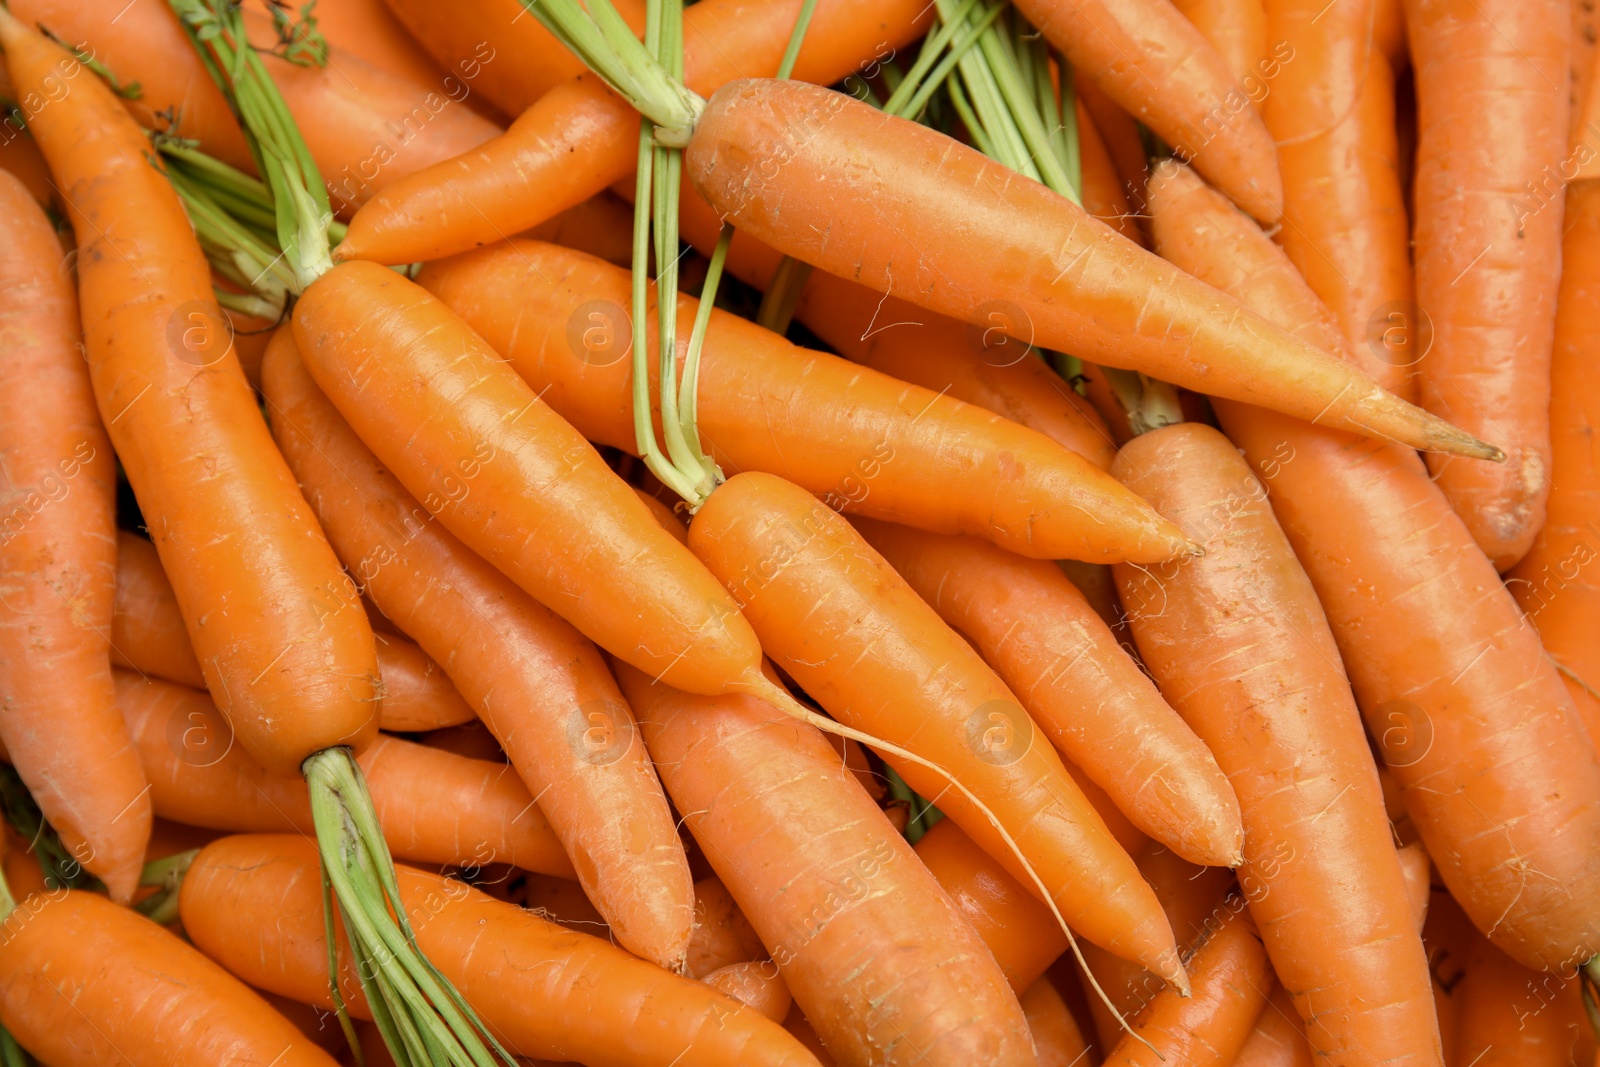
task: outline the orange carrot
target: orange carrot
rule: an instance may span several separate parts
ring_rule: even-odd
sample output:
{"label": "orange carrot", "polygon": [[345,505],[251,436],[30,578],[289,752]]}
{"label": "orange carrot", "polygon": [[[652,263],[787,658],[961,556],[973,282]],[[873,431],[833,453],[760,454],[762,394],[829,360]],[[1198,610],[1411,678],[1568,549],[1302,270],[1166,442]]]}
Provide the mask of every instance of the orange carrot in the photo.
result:
{"label": "orange carrot", "polygon": [[1134,215],[1128,193],[1117,171],[1108,147],[1080,97],[1076,102],[1081,176],[1081,198],[1086,212],[1106,223],[1130,241],[1143,245],[1145,241],[1138,218]]}
{"label": "orange carrot", "polygon": [[1048,977],[1041,977],[1028,987],[1021,1000],[1039,1058],[1040,1067],[1072,1067],[1083,1062],[1088,1046],[1070,1009]]}
{"label": "orange carrot", "polygon": [[621,682],[638,710],[646,743],[679,810],[717,873],[769,950],[792,994],[833,1054],[847,1062],[952,1064],[1032,1062],[1023,1012],[979,940],[815,728],[774,716],[770,708],[751,697],[694,697],[657,684],[631,668],[619,667]]}
{"label": "orange carrot", "polygon": [[[738,600],[773,660],[838,720],[895,745],[917,744],[918,753],[944,768],[992,810],[1032,864],[1063,917],[1088,940],[1139,961],[1170,982],[1183,983],[1175,945],[1152,894],[1048,745],[1034,737],[1035,726],[1003,682],[844,520],[803,490],[769,474],[747,473],[731,478],[712,495],[690,525],[690,546]],[[989,853],[1017,874],[1016,861],[997,830],[965,795],[925,768],[888,754],[887,760],[916,792],[932,799]]]}
{"label": "orange carrot", "polygon": [[119,902],[128,903],[137,884],[151,822],[146,785],[116,709],[108,655],[115,568],[115,462],[79,350],[78,309],[70,273],[63,270],[56,233],[27,189],[8,173],[0,173],[0,230],[7,234],[0,258],[0,518],[0,743],[73,858],[104,881]]}
{"label": "orange carrot", "polygon": [[[665,1067],[674,1062],[720,1067],[803,1067],[815,1062],[781,1027],[701,984],[678,977],[589,935],[571,932],[456,881],[403,866],[397,869],[401,896],[421,947],[511,1050],[526,1057],[616,1064],[620,1067]],[[250,984],[323,1007],[329,1007],[328,954],[315,852],[299,837],[237,835],[211,844],[195,859],[184,880],[179,902],[184,926],[197,945]],[[352,1014],[365,1019],[369,1014],[341,937],[339,985]],[[240,925],[239,915],[272,915],[272,921]]]}
{"label": "orange carrot", "polygon": [[[47,164],[32,137],[24,130],[17,130],[10,120],[0,127],[0,167],[22,183],[32,197],[40,206],[49,207],[55,205],[58,200]],[[7,98],[12,97],[3,66],[0,66],[0,94]]]}
{"label": "orange carrot", "polygon": [[786,1018],[793,1003],[792,997],[776,966],[769,960],[731,963],[702,978],[705,984],[734,1000],[746,1005],[772,1021],[780,1024]]}
{"label": "orange carrot", "polygon": [[1566,72],[1570,14],[1565,0],[1480,0],[1465,6],[1445,0],[1407,0],[1406,11],[1417,88],[1419,134],[1415,183],[1416,301],[1432,322],[1432,345],[1419,365],[1422,406],[1506,451],[1509,460],[1500,467],[1429,459],[1436,480],[1487,556],[1504,572],[1526,554],[1545,519],[1545,502],[1550,486],[1549,369],[1560,268],[1563,162],[1567,157],[1569,107]]}
{"label": "orange carrot", "polygon": [[1264,222],[1275,222],[1282,213],[1283,195],[1272,140],[1225,60],[1175,6],[1153,0],[1021,0],[1017,8],[1110,97],[1164,139],[1243,208]]}
{"label": "orange carrot", "polygon": [[[680,966],[692,923],[692,881],[667,803],[636,735],[635,720],[596,648],[553,612],[539,604],[460,543],[382,467],[311,380],[288,328],[275,338],[264,364],[264,385],[277,440],[354,577],[379,606],[439,664],[494,735],[537,797],[577,869],[579,879],[627,948],[666,967]],[[481,481],[464,468],[424,493],[481,491]],[[486,438],[497,453],[475,455],[486,471],[508,465],[516,450],[502,438]],[[593,461],[633,507],[643,510],[633,493],[598,462]],[[688,552],[645,515],[640,521],[686,556]],[[619,582],[634,573],[625,563],[615,565]],[[529,508],[542,509],[545,501],[527,498]]]}
{"label": "orange carrot", "polygon": [[[90,892],[58,890],[25,897],[0,925],[0,1023],[26,1049],[54,1067],[99,1067],[112,1063],[134,1067],[214,1067],[219,1064],[271,1064],[275,1067],[333,1067],[336,1063],[246,985],[178,937],[140,915]],[[315,850],[309,846],[308,886],[317,887]],[[261,925],[270,925],[270,916],[261,915]]]}
{"label": "orange carrot", "polygon": [[1274,980],[1270,984],[1271,993],[1255,1027],[1234,1061],[1234,1067],[1314,1067],[1315,1060],[1292,999],[1282,985]]}
{"label": "orange carrot", "polygon": [[1128,199],[1139,222],[1145,205],[1144,189],[1148,174],[1148,154],[1136,122],[1117,102],[1113,100],[1090,78],[1081,71],[1076,71],[1074,83],[1075,95],[1091,118],[1096,132],[1104,142]]}
{"label": "orange carrot", "polygon": [[[1455,992],[1457,1003],[1457,1062],[1478,1067],[1564,1067],[1587,1064],[1593,1055],[1593,1033],[1581,1015],[1579,981],[1572,975],[1533,971],[1519,965],[1481,936],[1474,936],[1459,988]],[[1577,1008],[1575,1019],[1569,1008]]]}
{"label": "orange carrot", "polygon": [[1263,75],[1262,64],[1267,61],[1269,36],[1268,17],[1262,0],[1174,0],[1176,6],[1214,49],[1235,81],[1253,101],[1257,98],[1251,91],[1252,83],[1259,84]]}
{"label": "orange carrot", "polygon": [[[1186,550],[1183,540],[1165,536],[1164,524],[1146,522],[1150,510],[1082,457],[1006,419],[819,353],[810,352],[732,314],[713,310],[699,369],[698,425],[705,445],[725,470],[764,471],[792,481],[845,510],[946,532],[985,537],[1013,551],[1044,558],[1165,560]],[[632,451],[637,448],[632,412],[632,370],[617,330],[624,324],[630,282],[624,270],[567,249],[518,241],[426,267],[418,279],[495,348],[542,398],[590,440]],[[681,296],[676,310],[682,336],[687,336],[699,303]],[[654,352],[654,325],[647,325],[645,341]]]}
{"label": "orange carrot", "polygon": [[758,960],[767,954],[759,937],[721,880],[713,874],[695,882],[695,928],[686,957],[684,972],[687,977],[700,979],[730,964]]}
{"label": "orange carrot", "polygon": [[1025,710],[1063,757],[1084,770],[1143,831],[1198,865],[1238,865],[1243,835],[1235,793],[1208,750],[1164,700],[1060,569],[1047,561],[1026,561],[983,542],[926,533],[884,523],[856,520],[856,529],[951,627],[968,638],[1022,702]]}

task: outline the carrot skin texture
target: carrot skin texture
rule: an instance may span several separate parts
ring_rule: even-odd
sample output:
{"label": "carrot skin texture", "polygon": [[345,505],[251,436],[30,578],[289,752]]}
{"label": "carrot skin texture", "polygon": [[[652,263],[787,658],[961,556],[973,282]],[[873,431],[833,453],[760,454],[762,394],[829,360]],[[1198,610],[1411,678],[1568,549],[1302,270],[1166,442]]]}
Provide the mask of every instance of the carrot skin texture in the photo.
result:
{"label": "carrot skin texture", "polygon": [[728,997],[748,1006],[773,1022],[781,1024],[788,1014],[793,1004],[792,996],[778,970],[770,959],[729,964],[700,979],[707,985]]}
{"label": "carrot skin texture", "polygon": [[[1313,1067],[1315,1061],[1311,1048],[1304,1035],[1304,1029],[1291,998],[1283,986],[1273,978],[1266,1006],[1259,1016],[1254,1028],[1234,1061],[1234,1067]],[[1446,1063],[1456,1062],[1447,1057]]]}
{"label": "carrot skin texture", "polygon": [[[1366,721],[1442,879],[1494,942],[1527,967],[1561,969],[1600,950],[1600,897],[1592,888],[1600,874],[1600,776],[1560,677],[1486,558],[1472,551],[1471,536],[1412,452],[1225,402],[1214,405],[1231,438],[1271,488],[1270,502],[1323,604]],[[1278,250],[1219,197],[1194,182],[1190,203],[1156,213],[1171,222],[1161,240],[1164,251],[1205,272],[1207,280],[1276,315],[1299,334],[1339,343],[1330,317]],[[1524,783],[1559,783],[1558,789],[1527,792]]]}
{"label": "carrot skin texture", "polygon": [[1259,103],[1251,90],[1253,78],[1257,84],[1264,73],[1262,66],[1267,57],[1269,35],[1267,14],[1262,0],[1174,0],[1176,8],[1191,22],[1217,53],[1236,82],[1244,89],[1253,102]]}
{"label": "carrot skin texture", "polygon": [[[503,764],[471,759],[383,734],[359,758],[385,838],[396,857],[413,862],[473,866],[502,863],[564,878],[576,877],[562,846],[525,786]],[[182,686],[116,671],[117,696],[142,763],[150,778],[153,807],[161,816],[185,824],[232,832],[314,832],[307,787],[301,778],[269,774],[233,744],[228,729],[205,694]]]}
{"label": "carrot skin texture", "polygon": [[0,300],[0,645],[0,743],[72,857],[103,880],[119,903],[128,903],[137,885],[151,819],[144,778],[118,714],[110,677],[109,640],[115,569],[115,462],[81,355],[77,301],[54,229],[22,183],[8,172],[0,173]]}
{"label": "carrot skin texture", "polygon": [[1052,562],[1023,560],[987,544],[858,519],[855,528],[950,626],[967,637],[1017,696],[1062,756],[1083,769],[1142,830],[1198,865],[1237,866],[1243,837],[1237,798],[1211,753],[1160,695],[1067,577]]}
{"label": "carrot skin texture", "polygon": [[1022,995],[1021,1000],[1039,1058],[1040,1067],[1074,1067],[1086,1061],[1085,1053],[1089,1047],[1074,1016],[1049,977],[1040,977]]}
{"label": "carrot skin texture", "polygon": [[1285,223],[1277,238],[1314,291],[1335,315],[1359,366],[1399,397],[1414,400],[1416,366],[1432,332],[1420,326],[1411,266],[1410,229],[1399,171],[1399,147],[1395,130],[1394,75],[1373,37],[1374,8],[1394,0],[1360,0],[1329,6],[1316,0],[1267,0],[1270,38],[1292,50],[1292,60],[1282,62],[1261,110],[1276,141],[1285,185]]}
{"label": "carrot skin texture", "polygon": [[624,666],[620,681],[639,712],[644,739],[674,801],[720,877],[766,945],[797,1003],[835,1057],[847,1062],[901,1064],[1033,1063],[1023,1011],[979,939],[815,728],[776,716],[769,706],[750,696],[696,697],[657,684]]}
{"label": "carrot skin texture", "polygon": [[[790,81],[749,80],[729,84],[711,97],[684,155],[686,176],[722,217],[787,254],[943,314],[982,325],[1000,297],[1036,344],[1105,365],[1136,369],[1198,392],[1230,397],[1357,432],[1385,434],[1420,448],[1447,447],[1490,456],[1446,424],[1386,394],[1367,376],[1310,347],[1115,233],[1068,200],[933,130],[885,115],[845,95]],[[865,222],[834,207],[845,196],[874,205]],[[771,156],[788,159],[782,167],[764,167],[759,160]],[[829,227],[815,229],[804,220],[830,219]]]}
{"label": "carrot skin texture", "polygon": [[[698,423],[704,444],[728,472],[759,470],[793,481],[839,508],[926,528],[985,537],[1026,556],[1163,561],[1186,550],[1187,544],[1145,505],[1090,462],[1040,435],[994,414],[820,353],[811,352],[730,313],[713,310],[701,360]],[[587,438],[632,452],[635,448],[630,361],[621,356],[630,278],[622,269],[568,249],[519,241],[428,267],[418,279],[482,335],[548,404]],[[681,335],[687,336],[699,304],[681,295],[676,309]],[[588,330],[603,332],[607,345],[591,351],[584,338]]]}
{"label": "carrot skin texture", "polygon": [[1309,1037],[1332,1064],[1373,1064],[1397,1055],[1400,1063],[1441,1063],[1426,963],[1384,810],[1378,779],[1331,633],[1311,585],[1267,505],[1265,491],[1227,439],[1211,428],[1185,422],[1137,437],[1125,446],[1113,470],[1205,545],[1206,555],[1160,571],[1114,568],[1141,654],[1168,699],[1210,747],[1238,793],[1246,832],[1241,883],[1275,968],[1311,1025]]}
{"label": "carrot skin texture", "polygon": [[[1593,356],[1600,348],[1600,181],[1584,180],[1568,187],[1562,266],[1551,373],[1552,485],[1545,522],[1526,557],[1507,575],[1507,584],[1552,657],[1592,691],[1573,684],[1575,701],[1593,703],[1591,692],[1600,691],[1600,648],[1594,638],[1600,623],[1600,582],[1593,565],[1600,556],[1600,447],[1595,444],[1595,426],[1600,423],[1600,379]],[[1599,746],[1600,732],[1593,732]]]}
{"label": "carrot skin texture", "polygon": [[[816,1061],[775,1023],[698,983],[673,975],[598,938],[571,932],[459,882],[409,867],[398,866],[399,892],[423,950],[513,1053],[537,1059],[609,1063],[625,1067],[666,1067],[674,1061],[718,1067],[803,1067]],[[316,854],[301,837],[235,836],[208,845],[190,868],[179,897],[184,926],[197,945],[254,986],[328,1008],[328,957]],[[370,1017],[340,932],[340,987],[353,1015]],[[259,909],[277,920],[241,931],[233,917]]]}
{"label": "carrot skin texture", "polygon": [[[338,258],[400,263],[440,258],[494,242],[527,229],[628,176],[637,160],[638,115],[591,73],[572,81],[569,73],[539,98],[509,113],[521,115],[505,135],[397,183],[375,197],[371,207],[357,214],[337,253]],[[685,9],[685,85],[705,96],[733,78],[775,74],[800,10],[800,0],[780,0],[757,4],[742,0],[704,0]],[[815,7],[792,77],[827,85],[878,63],[916,39],[927,29],[929,9],[921,0],[821,0]],[[549,64],[552,73],[571,58],[563,50],[561,64]],[[400,0],[405,7],[422,6],[417,0]],[[515,6],[494,0],[493,7]]]}
{"label": "carrot skin texture", "polygon": [[691,875],[667,803],[637,736],[634,720],[598,650],[577,631],[460,543],[373,456],[314,383],[288,330],[281,330],[264,363],[264,384],[279,445],[302,481],[315,510],[354,575],[379,607],[439,663],[504,749],[560,836],[585,888],[629,950],[667,966],[678,966],[689,939],[693,907]]}
{"label": "carrot skin texture", "polygon": [[[1073,929],[1096,944],[1140,961],[1169,981],[1183,982],[1175,946],[1155,899],[1123,852],[1003,682],[843,519],[799,488],[768,474],[745,473],[725,482],[700,510],[690,527],[690,546],[737,598],[774,660],[838,720],[898,745],[909,746],[959,778],[1007,827]],[[888,761],[921,796],[940,796],[940,808],[1008,869],[1016,862],[989,821],[934,773],[890,756]]]}
{"label": "carrot skin texture", "polygon": [[1432,320],[1432,346],[1419,365],[1422,406],[1505,450],[1508,462],[1494,467],[1429,457],[1432,473],[1482,549],[1503,573],[1525,555],[1543,522],[1550,483],[1549,371],[1559,277],[1563,205],[1560,170],[1567,156],[1569,100],[1566,72],[1570,11],[1564,0],[1503,0],[1466,4],[1443,0],[1406,0],[1418,99],[1415,248],[1417,302]]}
{"label": "carrot skin texture", "polygon": [[1162,137],[1245,210],[1264,222],[1275,222],[1282,213],[1283,193],[1272,139],[1227,64],[1196,27],[1173,5],[1146,0],[1022,0],[1017,8],[1110,97]]}
{"label": "carrot skin texture", "polygon": [[[1465,964],[1465,974],[1452,992],[1457,1004],[1457,1062],[1483,1067],[1566,1067],[1587,1062],[1585,1046],[1592,1047],[1593,1033],[1581,1010],[1578,982],[1572,975],[1532,971],[1517,964],[1480,935],[1474,937]],[[1571,1025],[1572,1009],[1576,1007],[1577,1026]]]}
{"label": "carrot skin texture", "polygon": [[[66,105],[42,109],[29,123],[67,195],[80,245],[77,260],[88,363],[96,400],[173,586],[209,687],[248,752],[276,773],[293,773],[309,755],[335,746],[365,747],[377,733],[376,653],[366,616],[276,449],[235,356],[228,349],[205,260],[170,183],[148,160],[148,140],[108,89],[95,78],[79,78]],[[19,86],[39,84],[66,54],[7,15],[0,17],[0,38]]]}
{"label": "carrot skin texture", "polygon": [[56,890],[28,897],[0,924],[0,1022],[27,1050],[55,1067],[214,1067],[220,1063],[245,1067],[334,1067],[335,1062],[255,992],[182,939],[140,915],[90,892]]}

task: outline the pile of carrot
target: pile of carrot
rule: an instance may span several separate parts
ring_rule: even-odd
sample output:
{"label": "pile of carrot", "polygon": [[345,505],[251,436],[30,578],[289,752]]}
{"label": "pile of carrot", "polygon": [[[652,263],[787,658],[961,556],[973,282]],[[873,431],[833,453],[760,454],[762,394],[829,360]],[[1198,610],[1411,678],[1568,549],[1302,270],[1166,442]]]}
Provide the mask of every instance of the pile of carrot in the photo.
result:
{"label": "pile of carrot", "polygon": [[0,56],[0,1067],[483,1067],[518,1063],[640,1067],[1310,1067],[1600,1067],[1600,16],[1591,0],[308,0],[2,0]]}

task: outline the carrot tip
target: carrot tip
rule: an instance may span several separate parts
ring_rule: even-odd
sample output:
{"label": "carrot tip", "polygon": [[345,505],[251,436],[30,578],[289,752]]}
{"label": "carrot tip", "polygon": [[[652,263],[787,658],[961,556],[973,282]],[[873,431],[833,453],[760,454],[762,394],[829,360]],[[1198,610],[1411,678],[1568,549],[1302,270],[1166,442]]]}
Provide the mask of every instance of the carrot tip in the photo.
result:
{"label": "carrot tip", "polygon": [[1202,544],[1192,540],[1188,540],[1185,544],[1185,554],[1191,557],[1202,557],[1206,555],[1206,550]]}

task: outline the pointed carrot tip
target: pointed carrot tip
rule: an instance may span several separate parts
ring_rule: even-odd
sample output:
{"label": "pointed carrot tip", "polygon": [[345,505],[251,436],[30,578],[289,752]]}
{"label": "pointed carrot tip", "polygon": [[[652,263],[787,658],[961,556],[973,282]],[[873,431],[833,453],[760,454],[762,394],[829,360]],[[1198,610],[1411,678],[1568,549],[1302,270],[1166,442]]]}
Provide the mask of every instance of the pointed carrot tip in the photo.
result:
{"label": "pointed carrot tip", "polygon": [[336,263],[344,261],[355,257],[356,253],[350,248],[348,240],[343,240],[331,250],[331,257]]}
{"label": "pointed carrot tip", "polygon": [[1206,556],[1206,551],[1204,547],[1201,543],[1191,540],[1187,540],[1185,544],[1185,554],[1190,557],[1198,558]]}

